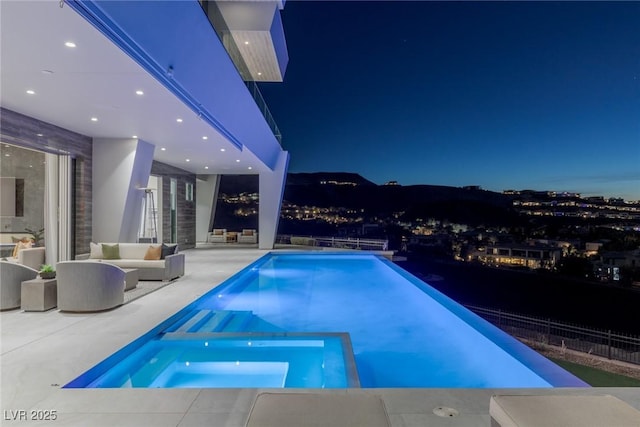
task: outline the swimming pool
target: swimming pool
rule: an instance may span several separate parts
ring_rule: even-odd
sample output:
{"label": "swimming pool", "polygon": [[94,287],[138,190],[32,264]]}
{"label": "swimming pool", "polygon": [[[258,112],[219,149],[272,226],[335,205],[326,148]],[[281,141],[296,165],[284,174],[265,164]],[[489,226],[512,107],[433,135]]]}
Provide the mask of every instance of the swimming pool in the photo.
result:
{"label": "swimming pool", "polygon": [[[587,386],[583,382],[386,259],[377,255],[365,253],[274,253],[266,255],[211,291],[159,326],[70,383],[65,387],[203,387],[228,386],[224,381],[217,386],[199,377],[208,375],[232,378],[234,366],[246,365],[242,374],[254,372],[270,384],[257,382],[252,386],[333,387],[354,386],[347,380],[335,380],[336,369],[346,379],[352,357],[361,387],[522,387]],[[323,334],[342,333],[350,338],[346,346],[312,344],[323,349],[316,362],[310,363],[316,370],[332,372],[327,377],[308,385],[302,380],[287,382],[293,362],[285,360],[293,349],[287,347],[277,356],[256,356],[255,352],[241,360],[237,349],[226,355],[209,344],[225,336],[234,336],[243,347],[257,338],[278,340],[289,334]],[[127,379],[159,361],[167,369],[154,369],[149,382],[133,384]],[[194,360],[198,361],[197,375],[188,371]],[[119,379],[114,384],[107,381],[110,375]],[[164,350],[170,356],[166,358],[157,355]],[[189,351],[199,347],[198,357]],[[211,348],[203,351],[205,341]],[[239,385],[245,387],[254,384],[250,382]]]}

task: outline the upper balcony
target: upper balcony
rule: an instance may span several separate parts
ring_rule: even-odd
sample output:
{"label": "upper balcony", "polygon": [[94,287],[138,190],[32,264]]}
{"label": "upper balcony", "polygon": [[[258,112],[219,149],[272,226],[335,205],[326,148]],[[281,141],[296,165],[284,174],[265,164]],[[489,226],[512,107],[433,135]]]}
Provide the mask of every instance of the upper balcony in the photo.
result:
{"label": "upper balcony", "polygon": [[285,1],[261,0],[254,1],[226,0],[213,1],[205,0],[200,0],[200,4],[208,17],[220,39],[242,77],[245,81],[268,82],[282,82],[288,62],[288,53],[280,13]]}

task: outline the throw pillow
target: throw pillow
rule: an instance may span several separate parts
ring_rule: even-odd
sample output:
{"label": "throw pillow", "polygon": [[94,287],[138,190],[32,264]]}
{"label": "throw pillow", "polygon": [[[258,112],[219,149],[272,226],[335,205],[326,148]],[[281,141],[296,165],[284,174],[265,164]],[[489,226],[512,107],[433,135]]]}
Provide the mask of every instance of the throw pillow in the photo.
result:
{"label": "throw pillow", "polygon": [[19,240],[14,246],[12,254],[12,257],[15,258],[17,257],[17,254],[20,249],[21,242]]}
{"label": "throw pillow", "polygon": [[159,259],[165,259],[165,257],[177,253],[178,249],[178,245],[176,244],[171,245],[167,245],[163,243],[161,247],[161,258]]}
{"label": "throw pillow", "polygon": [[90,254],[89,258],[92,259],[101,259],[103,258],[102,245],[92,242],[90,242]]}
{"label": "throw pillow", "polygon": [[103,259],[120,259],[119,248],[119,244],[110,245],[104,244],[102,244],[102,247]]}
{"label": "throw pillow", "polygon": [[12,256],[15,258],[17,257],[19,251],[23,249],[27,249],[32,247],[32,242],[30,241],[18,241],[14,247],[14,248]]}
{"label": "throw pillow", "polygon": [[149,246],[144,257],[144,260],[159,260],[161,259],[162,251],[162,246],[158,245],[159,246]]}

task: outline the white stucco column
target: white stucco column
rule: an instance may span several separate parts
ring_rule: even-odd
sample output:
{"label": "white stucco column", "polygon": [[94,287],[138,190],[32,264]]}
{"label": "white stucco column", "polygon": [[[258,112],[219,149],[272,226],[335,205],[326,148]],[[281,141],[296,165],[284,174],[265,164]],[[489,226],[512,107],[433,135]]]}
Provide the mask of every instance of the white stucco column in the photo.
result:
{"label": "white stucco column", "polygon": [[215,210],[220,182],[220,175],[198,175],[196,182],[196,242],[206,242],[208,233],[211,228],[215,214]]}
{"label": "white stucco column", "polygon": [[273,249],[277,231],[282,201],[286,180],[289,158],[289,153],[285,151],[280,152],[273,171],[260,173],[259,176],[259,232],[258,244],[260,249]]}
{"label": "white stucco column", "polygon": [[146,142],[135,139],[110,139],[96,138],[93,142],[93,157],[92,240],[98,242],[135,242],[141,217],[142,202],[145,192],[139,189],[147,186],[153,160],[154,146]]}
{"label": "white stucco column", "polygon": [[53,265],[59,260],[58,253],[59,225],[59,193],[58,178],[59,174],[58,163],[58,156],[50,153],[45,153],[45,171],[46,175],[45,182],[44,218],[45,238],[45,263]]}

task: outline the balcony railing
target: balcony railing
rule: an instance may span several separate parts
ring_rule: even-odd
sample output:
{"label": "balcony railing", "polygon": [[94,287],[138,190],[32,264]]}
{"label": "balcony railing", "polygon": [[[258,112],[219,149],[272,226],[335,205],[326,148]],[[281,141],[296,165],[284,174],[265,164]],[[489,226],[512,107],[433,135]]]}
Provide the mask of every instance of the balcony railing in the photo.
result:
{"label": "balcony railing", "polygon": [[388,251],[388,240],[378,239],[347,238],[331,237],[304,236],[284,235],[278,235],[276,239],[276,243],[285,244],[290,244],[307,246],[362,250],[381,251]]}
{"label": "balcony railing", "polygon": [[215,2],[216,1],[200,0],[200,4],[212,27],[223,45],[241,77],[244,81],[249,91],[266,121],[279,143],[282,144],[282,135],[255,81],[253,81],[249,68],[246,64],[222,16]]}
{"label": "balcony railing", "polygon": [[282,136],[280,131],[259,89],[256,82],[252,81],[245,81],[246,84],[257,105],[274,135],[280,144],[282,144]]}

